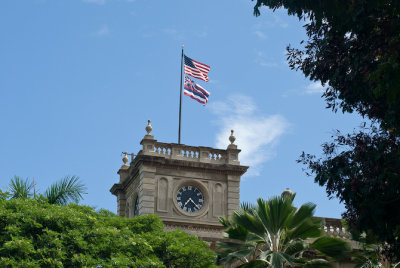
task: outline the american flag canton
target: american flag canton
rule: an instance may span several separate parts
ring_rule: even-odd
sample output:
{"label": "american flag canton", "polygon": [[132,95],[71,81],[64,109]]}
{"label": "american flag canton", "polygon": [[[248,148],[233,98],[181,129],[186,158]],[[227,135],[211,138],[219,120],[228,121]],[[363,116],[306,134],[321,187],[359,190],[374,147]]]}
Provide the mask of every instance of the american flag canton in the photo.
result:
{"label": "american flag canton", "polygon": [[185,55],[184,56],[184,66],[185,74],[192,76],[192,77],[200,79],[204,81],[208,82],[209,80],[207,73],[209,72],[210,68],[211,67],[207,65],[194,60],[193,60]]}

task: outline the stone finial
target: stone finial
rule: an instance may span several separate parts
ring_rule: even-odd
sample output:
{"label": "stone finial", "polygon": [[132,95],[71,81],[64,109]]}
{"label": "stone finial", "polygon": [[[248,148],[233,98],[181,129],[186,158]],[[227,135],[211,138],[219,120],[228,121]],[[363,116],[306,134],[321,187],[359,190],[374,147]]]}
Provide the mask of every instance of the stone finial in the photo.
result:
{"label": "stone finial", "polygon": [[121,153],[125,155],[124,156],[122,160],[124,164],[124,166],[127,166],[127,161],[128,163],[129,159],[127,156],[128,153],[127,152],[123,152]]}
{"label": "stone finial", "polygon": [[148,120],[148,124],[145,129],[147,131],[147,135],[152,135],[150,134],[152,130],[151,121],[152,120]]}
{"label": "stone finial", "polygon": [[236,139],[237,138],[233,135],[234,131],[235,130],[231,130],[231,135],[229,137],[229,142],[230,140],[231,144],[235,144],[234,143]]}
{"label": "stone finial", "polygon": [[282,198],[289,197],[293,196],[294,194],[289,188],[285,188],[287,189],[283,191],[281,195]]}

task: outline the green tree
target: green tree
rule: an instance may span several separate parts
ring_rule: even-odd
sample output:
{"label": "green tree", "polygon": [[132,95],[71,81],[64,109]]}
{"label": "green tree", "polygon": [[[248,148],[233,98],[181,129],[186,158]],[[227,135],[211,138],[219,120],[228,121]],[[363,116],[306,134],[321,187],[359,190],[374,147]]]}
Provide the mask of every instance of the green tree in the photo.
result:
{"label": "green tree", "polygon": [[85,192],[86,188],[83,184],[79,182],[79,178],[75,176],[70,177],[68,176],[59,181],[54,183],[45,191],[44,195],[47,199],[50,204],[57,204],[64,205],[71,201],[78,203],[82,199]]}
{"label": "green tree", "polygon": [[286,9],[289,15],[293,15],[305,21],[304,27],[308,38],[300,48],[287,47],[289,64],[292,69],[299,70],[312,80],[321,82],[326,88],[322,96],[333,111],[356,112],[372,121],[372,127],[364,127],[350,134],[337,133],[331,142],[323,144],[323,157],[319,158],[303,153],[299,161],[307,166],[309,175],[315,176],[315,182],[325,187],[329,197],[336,197],[345,204],[346,211],[342,216],[348,221],[350,229],[365,233],[371,242],[384,245],[384,253],[391,261],[400,260],[400,77],[400,0],[353,0],[349,1],[333,0],[328,1],[310,0],[256,0],[255,15],[260,15],[260,8],[264,6],[274,10],[281,8]]}
{"label": "green tree", "polygon": [[[67,176],[62,179],[50,185],[46,190],[43,196],[50,204],[54,204],[65,205],[71,201],[77,203],[83,198],[83,194],[85,194],[86,188],[79,180],[78,176]],[[31,198],[32,196],[33,182],[30,182],[28,178],[24,180],[18,176],[14,176],[10,181],[8,193],[3,193],[2,197],[6,198],[6,197],[10,196],[12,198]]]}
{"label": "green tree", "polygon": [[160,219],[154,215],[136,217],[132,219],[117,216],[109,211],[101,210],[96,213],[92,208],[71,203],[67,205],[54,205],[40,199],[10,199],[8,200],[0,200],[0,267],[172,267],[214,267],[215,253],[208,249],[208,244],[181,231],[167,233],[163,231],[163,225]]}
{"label": "green tree", "polygon": [[[242,262],[241,267],[271,267],[278,268],[290,266],[321,267],[330,267],[329,260],[344,258],[350,251],[349,245],[345,241],[338,238],[323,236],[323,221],[320,219],[312,218],[316,205],[311,203],[304,204],[298,209],[293,206],[294,195],[283,197],[274,197],[266,201],[260,198],[257,201],[257,205],[253,206],[248,204],[243,204],[240,210],[234,212],[231,222],[225,218],[221,218],[220,221],[226,228],[225,232],[229,240],[218,243],[222,251],[222,263]],[[314,239],[310,244],[308,241],[309,239]]]}
{"label": "green tree", "polygon": [[33,187],[33,183],[28,180],[28,178],[24,180],[18,176],[15,175],[13,178],[11,178],[9,186],[8,185],[10,196],[11,194],[11,198],[28,198],[32,197],[32,195],[31,191]]}
{"label": "green tree", "polygon": [[343,112],[357,111],[362,115],[379,121],[385,129],[394,129],[399,135],[400,117],[400,112],[400,2],[396,0],[354,0],[350,1],[336,0],[325,1],[313,0],[256,0],[254,12],[256,16],[260,15],[260,7],[265,6],[275,10],[279,8],[285,8],[289,15],[293,15],[308,22],[304,25],[307,33],[308,39],[302,49],[298,49],[288,46],[288,60],[291,68],[300,70],[309,78],[327,85],[324,96],[329,107],[334,109],[341,108]]}

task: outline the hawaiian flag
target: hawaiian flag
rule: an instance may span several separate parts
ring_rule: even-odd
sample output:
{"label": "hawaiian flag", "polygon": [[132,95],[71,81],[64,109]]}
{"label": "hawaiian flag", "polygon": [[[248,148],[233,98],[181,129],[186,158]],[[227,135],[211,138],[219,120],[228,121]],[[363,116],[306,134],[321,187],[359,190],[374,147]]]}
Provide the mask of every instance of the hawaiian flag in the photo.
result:
{"label": "hawaiian flag", "polygon": [[185,76],[184,89],[184,94],[201,103],[204,105],[208,102],[208,98],[210,94],[210,93],[192,80],[189,77]]}
{"label": "hawaiian flag", "polygon": [[207,82],[209,81],[207,74],[210,70],[210,66],[207,65],[194,60],[193,60],[185,55],[184,56],[184,68],[185,74],[186,74],[193,77],[193,78],[197,78]]}

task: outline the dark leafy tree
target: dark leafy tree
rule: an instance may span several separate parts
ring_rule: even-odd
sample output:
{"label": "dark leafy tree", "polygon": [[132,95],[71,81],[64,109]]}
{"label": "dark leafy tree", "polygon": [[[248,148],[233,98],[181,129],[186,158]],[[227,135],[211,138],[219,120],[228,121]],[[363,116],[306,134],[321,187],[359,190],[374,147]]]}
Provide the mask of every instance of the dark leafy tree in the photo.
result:
{"label": "dark leafy tree", "polygon": [[309,79],[320,81],[327,86],[324,96],[329,107],[335,110],[340,107],[344,112],[358,111],[361,115],[380,121],[384,129],[392,129],[399,135],[400,119],[400,78],[400,0],[354,0],[350,1],[336,0],[325,1],[313,0],[256,0],[254,15],[260,15],[260,6],[266,6],[274,10],[280,8],[286,8],[289,15],[293,15],[308,22],[304,25],[308,37],[303,48],[299,49],[288,46],[288,58],[291,69],[301,70]]}
{"label": "dark leafy tree", "polygon": [[323,97],[327,103],[327,107],[334,111],[357,112],[374,123],[369,131],[362,127],[359,132],[346,135],[338,133],[331,142],[323,145],[323,157],[318,159],[311,155],[303,154],[299,160],[309,168],[310,174],[315,175],[315,181],[326,188],[329,197],[337,197],[344,202],[347,210],[343,215],[352,230],[366,233],[368,239],[384,246],[383,252],[389,260],[400,260],[400,152],[399,148],[400,126],[400,0],[354,0],[350,1],[336,0],[325,1],[313,0],[256,0],[254,12],[256,16],[260,15],[260,8],[264,6],[275,10],[279,8],[285,8],[289,15],[293,15],[304,21],[307,39],[302,41],[301,48],[287,47],[289,64],[292,69],[299,70],[312,80],[322,82],[326,87]]}
{"label": "dark leafy tree", "polygon": [[375,128],[368,130],[364,129],[358,133],[343,135],[338,132],[331,143],[323,143],[323,159],[318,159],[314,156],[303,153],[299,161],[309,168],[308,175],[315,174],[315,182],[325,187],[329,196],[335,196],[345,204],[346,211],[343,215],[348,222],[351,231],[366,232],[368,243],[382,243],[385,250],[383,252],[390,260],[395,261],[400,255],[400,171],[400,139],[389,133]]}

